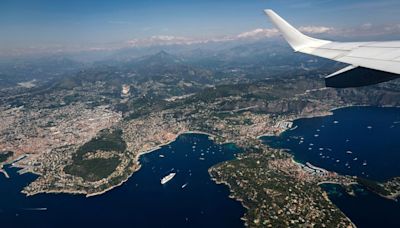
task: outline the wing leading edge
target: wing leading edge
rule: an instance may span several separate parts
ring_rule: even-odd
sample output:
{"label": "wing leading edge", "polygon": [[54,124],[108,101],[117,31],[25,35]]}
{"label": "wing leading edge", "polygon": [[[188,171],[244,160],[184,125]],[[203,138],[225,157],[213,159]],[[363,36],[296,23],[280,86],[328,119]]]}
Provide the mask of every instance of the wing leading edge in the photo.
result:
{"label": "wing leading edge", "polygon": [[295,51],[316,56],[330,59],[352,65],[330,75],[325,79],[327,87],[355,87],[376,84],[382,82],[391,80],[400,77],[400,41],[384,42],[334,42],[327,40],[316,39],[305,35],[296,29],[278,15],[273,10],[265,10],[266,14],[278,29],[289,44]]}

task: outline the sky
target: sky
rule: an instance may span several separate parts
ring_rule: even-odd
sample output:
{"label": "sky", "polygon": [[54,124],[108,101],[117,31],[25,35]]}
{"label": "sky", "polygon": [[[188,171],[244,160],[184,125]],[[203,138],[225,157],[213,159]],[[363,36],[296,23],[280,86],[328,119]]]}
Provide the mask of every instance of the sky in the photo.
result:
{"label": "sky", "polygon": [[229,36],[253,31],[257,29],[271,29],[272,25],[266,18],[262,10],[266,8],[272,8],[295,26],[308,28],[312,34],[314,27],[333,28],[326,30],[332,32],[334,29],[343,33],[358,33],[362,30],[372,32],[391,33],[400,32],[400,1],[396,0],[0,0],[0,50],[19,48],[47,48],[54,47],[91,46],[95,44],[122,43],[132,40],[144,39],[155,36],[184,37],[207,39],[218,37]]}

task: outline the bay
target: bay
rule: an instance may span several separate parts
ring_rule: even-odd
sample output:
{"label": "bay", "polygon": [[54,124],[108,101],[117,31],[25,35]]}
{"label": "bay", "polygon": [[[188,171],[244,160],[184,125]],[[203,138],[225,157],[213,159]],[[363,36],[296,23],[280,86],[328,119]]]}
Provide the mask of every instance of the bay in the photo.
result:
{"label": "bay", "polygon": [[[246,211],[239,202],[229,198],[229,190],[227,186],[215,184],[210,178],[208,171],[209,167],[223,161],[234,159],[234,154],[240,152],[233,144],[217,145],[205,135],[197,134],[185,134],[178,137],[176,141],[153,152],[141,156],[140,160],[142,165],[141,169],[137,172],[123,185],[101,195],[87,198],[80,195],[58,194],[41,194],[29,197],[20,193],[23,187],[35,179],[35,175],[31,174],[17,175],[17,169],[9,166],[5,168],[12,178],[0,177],[0,220],[3,227],[110,227],[114,226],[119,227],[242,227],[244,222],[240,219]],[[161,185],[160,179],[171,172],[175,172],[176,176],[165,185]]]}

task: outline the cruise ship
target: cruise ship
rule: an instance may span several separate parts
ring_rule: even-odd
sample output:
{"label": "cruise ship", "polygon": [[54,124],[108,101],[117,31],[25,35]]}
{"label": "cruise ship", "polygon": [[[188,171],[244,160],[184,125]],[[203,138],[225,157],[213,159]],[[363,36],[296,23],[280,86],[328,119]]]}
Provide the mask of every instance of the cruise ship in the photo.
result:
{"label": "cruise ship", "polygon": [[173,172],[169,174],[161,179],[161,184],[163,185],[165,184],[175,177],[176,173]]}

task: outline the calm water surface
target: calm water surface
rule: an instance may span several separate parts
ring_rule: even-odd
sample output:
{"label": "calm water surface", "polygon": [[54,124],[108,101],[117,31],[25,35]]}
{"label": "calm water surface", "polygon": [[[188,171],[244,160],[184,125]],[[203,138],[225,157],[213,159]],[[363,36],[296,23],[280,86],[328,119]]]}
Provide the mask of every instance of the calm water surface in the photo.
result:
{"label": "calm water surface", "polygon": [[[301,162],[309,162],[320,167],[343,174],[360,176],[380,181],[384,181],[396,176],[400,176],[400,108],[354,107],[337,110],[330,116],[296,120],[292,129],[287,131],[278,137],[262,137],[264,143],[280,148],[289,148],[297,160]],[[384,223],[386,227],[400,227],[400,203],[382,198],[364,189],[356,188],[357,197],[347,195],[340,187],[333,185],[324,185],[323,187],[328,193],[333,202],[359,227],[381,227]]]}
{"label": "calm water surface", "polygon": [[[215,144],[204,135],[187,134],[181,136],[174,142],[154,152],[141,156],[142,168],[122,186],[102,195],[90,198],[65,194],[43,194],[31,197],[26,197],[18,192],[37,177],[31,174],[18,175],[15,168],[6,168],[12,178],[9,180],[0,175],[0,219],[5,227],[56,227],[87,226],[108,227],[112,226],[137,227],[242,227],[243,223],[240,218],[246,210],[237,202],[228,198],[229,192],[227,186],[217,185],[211,181],[207,171],[209,167],[222,161],[233,159],[238,150],[230,144],[221,146]],[[275,147],[290,148],[296,159],[301,162],[310,162],[315,165],[343,174],[356,175],[382,181],[400,175],[400,109],[391,108],[354,107],[337,110],[330,116],[298,120],[294,122],[295,129],[287,131],[279,137],[264,137],[262,141]],[[384,199],[362,188],[356,187],[356,197],[347,195],[341,188],[335,185],[323,185],[332,200],[359,227],[400,227],[400,203]],[[176,177],[162,187],[160,179],[172,171],[177,173]]]}
{"label": "calm water surface", "polygon": [[[242,227],[243,223],[240,219],[245,211],[240,203],[229,198],[229,189],[225,186],[216,184],[210,179],[208,168],[215,164],[234,158],[234,154],[239,152],[232,144],[218,145],[209,140],[207,136],[196,134],[186,134],[180,136],[176,141],[154,152],[141,156],[142,168],[129,179],[124,185],[102,195],[89,198],[65,194],[42,194],[31,197],[26,197],[19,192],[23,187],[36,178],[33,174],[18,175],[15,168],[6,168],[12,178],[0,177],[0,213],[1,227],[43,227],[72,227],[76,226],[103,227],[119,226],[124,227]],[[164,185],[160,185],[160,179],[171,172],[177,172],[176,177]]]}

